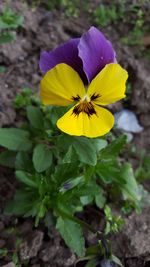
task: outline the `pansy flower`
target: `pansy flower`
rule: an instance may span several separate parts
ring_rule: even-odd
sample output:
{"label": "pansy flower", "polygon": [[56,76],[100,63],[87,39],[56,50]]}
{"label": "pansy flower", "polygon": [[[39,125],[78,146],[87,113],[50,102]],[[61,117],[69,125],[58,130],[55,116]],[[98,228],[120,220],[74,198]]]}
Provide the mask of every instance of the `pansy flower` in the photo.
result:
{"label": "pansy flower", "polygon": [[62,45],[58,46],[57,48],[52,51],[48,52],[43,52],[41,53],[39,65],[42,72],[45,73],[60,63],[65,63],[74,69],[78,73],[82,80],[85,84],[90,83],[93,79],[105,66],[107,64],[116,62],[115,52],[111,44],[100,31],[96,28],[92,26],[89,30],[80,37],[82,38],[75,38],[68,41]]}
{"label": "pansy flower", "polygon": [[44,77],[41,82],[41,97],[43,104],[48,105],[62,106],[66,106],[73,105],[57,122],[57,127],[62,131],[66,133],[71,135],[82,136],[86,136],[91,138],[101,136],[109,132],[114,124],[114,116],[105,108],[103,106],[110,104],[119,100],[125,97],[125,85],[128,75],[127,73],[119,64],[115,63],[106,64],[104,68],[98,73],[88,86],[85,86],[82,79],[78,72],[68,65],[63,63],[60,63],[46,73]]}

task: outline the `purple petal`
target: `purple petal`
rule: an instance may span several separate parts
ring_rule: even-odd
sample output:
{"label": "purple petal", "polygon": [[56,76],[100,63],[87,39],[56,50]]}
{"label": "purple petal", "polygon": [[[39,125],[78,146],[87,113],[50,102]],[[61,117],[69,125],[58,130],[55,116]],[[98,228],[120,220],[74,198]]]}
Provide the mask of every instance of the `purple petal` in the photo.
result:
{"label": "purple petal", "polygon": [[83,68],[89,82],[99,73],[101,69],[103,69],[106,64],[113,63],[116,61],[115,54],[115,52],[111,44],[97,28],[93,27],[91,27],[88,32],[84,33],[80,40],[78,47],[79,52],[79,56],[82,60],[83,64]]}
{"label": "purple petal", "polygon": [[83,70],[83,65],[82,61],[78,55],[78,46],[80,39],[81,38],[75,38],[77,39],[72,39],[60,46],[50,52],[42,52],[40,56],[39,66],[40,66],[41,71],[45,73],[46,72],[51,69],[56,65],[60,63],[65,63],[72,67],[72,68],[78,72],[83,81],[87,81],[86,76]]}

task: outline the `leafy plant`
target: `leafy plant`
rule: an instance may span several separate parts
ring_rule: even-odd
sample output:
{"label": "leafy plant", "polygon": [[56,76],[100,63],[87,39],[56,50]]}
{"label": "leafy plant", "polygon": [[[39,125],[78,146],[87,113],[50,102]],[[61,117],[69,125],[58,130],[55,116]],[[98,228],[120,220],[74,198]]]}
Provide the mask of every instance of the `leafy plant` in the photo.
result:
{"label": "leafy plant", "polygon": [[65,12],[66,17],[67,16],[71,16],[76,17],[79,15],[79,4],[77,0],[70,1],[68,0],[61,0],[61,5]]}
{"label": "leafy plant", "polygon": [[104,211],[106,218],[107,223],[106,224],[105,230],[105,234],[107,234],[111,232],[115,233],[119,232],[119,229],[120,231],[124,223],[123,218],[122,220],[121,216],[116,216],[112,214],[110,207],[106,205]]}
{"label": "leafy plant", "polygon": [[[98,241],[96,246],[98,255],[101,255],[101,260],[114,260],[107,238],[108,233],[114,233],[120,230],[123,223],[122,219],[113,215],[108,205],[108,198],[115,203],[119,198],[122,203],[131,203],[133,207],[139,207],[141,198],[139,191],[139,186],[135,178],[131,165],[124,162],[120,154],[126,143],[126,137],[122,136],[115,138],[111,141],[111,135],[102,138],[88,139],[90,138],[69,136],[59,132],[55,125],[55,122],[61,114],[65,112],[65,108],[48,107],[42,106],[35,96],[31,96],[31,91],[27,88],[17,95],[14,101],[14,105],[22,115],[27,119],[20,129],[14,128],[4,128],[0,129],[0,144],[4,149],[0,154],[0,164],[15,169],[16,178],[20,183],[20,188],[16,190],[16,193],[13,200],[7,205],[6,212],[20,216],[26,217],[31,216],[35,218],[35,226],[39,225],[39,220],[44,219],[49,228],[50,227],[46,219],[49,213],[56,227],[67,245],[80,257],[87,255],[82,227],[86,227],[90,231],[96,234]],[[105,217],[106,225],[105,229],[94,229],[83,220],[78,217],[78,213],[83,211],[86,206],[94,204],[103,211]],[[96,266],[95,251],[89,260],[93,265],[91,266]],[[107,256],[106,250],[110,251]]]}
{"label": "leafy plant", "polygon": [[73,17],[77,17],[79,13],[79,2],[76,0],[71,1],[67,0],[46,0],[48,1],[44,0],[34,0],[32,4],[34,7],[35,5],[35,7],[40,5],[45,7],[48,10],[59,9],[63,10],[65,15],[68,17],[73,16]]}
{"label": "leafy plant", "polygon": [[100,4],[99,7],[97,7],[94,13],[95,21],[98,25],[102,26],[106,26],[113,22],[117,21],[120,17],[120,15],[117,11],[117,10],[116,6],[112,4],[112,5],[107,7],[102,4]]}
{"label": "leafy plant", "polygon": [[14,13],[11,9],[6,7],[3,11],[1,15],[0,16],[0,44],[4,44],[5,43],[10,42],[16,39],[15,33],[12,31],[15,30],[20,26],[22,26],[23,22],[23,16],[18,15]]}
{"label": "leafy plant", "polygon": [[126,24],[130,28],[130,32],[128,29],[128,34],[121,33],[120,27],[119,26],[119,30],[122,36],[121,37],[121,42],[124,44],[133,46],[138,45],[142,48],[140,49],[143,50],[143,45],[142,41],[144,34],[144,33],[148,31],[148,27],[146,27],[145,18],[146,6],[148,5],[147,1],[142,1],[135,3],[130,3],[126,6],[126,1],[118,1],[114,0],[109,3],[105,3],[105,1],[103,1],[95,8],[94,15],[94,19],[97,25],[101,27],[105,27],[112,24],[116,24],[123,21],[125,26]]}
{"label": "leafy plant", "polygon": [[145,25],[144,24],[144,20],[145,14],[143,10],[142,9],[142,5],[145,3],[141,3],[139,4],[131,4],[129,8],[129,14],[131,14],[135,17],[134,21],[131,26],[132,30],[133,31],[130,31],[129,35],[121,38],[122,43],[128,45],[138,45],[142,46],[142,38],[146,29]]}
{"label": "leafy plant", "polygon": [[[10,8],[6,7],[5,7],[3,11],[0,15],[0,45],[8,43],[16,39],[16,34],[15,32],[18,27],[22,26],[23,22],[23,16],[18,15],[13,12]],[[1,66],[0,67],[0,73],[2,73],[6,71],[5,67]]]}

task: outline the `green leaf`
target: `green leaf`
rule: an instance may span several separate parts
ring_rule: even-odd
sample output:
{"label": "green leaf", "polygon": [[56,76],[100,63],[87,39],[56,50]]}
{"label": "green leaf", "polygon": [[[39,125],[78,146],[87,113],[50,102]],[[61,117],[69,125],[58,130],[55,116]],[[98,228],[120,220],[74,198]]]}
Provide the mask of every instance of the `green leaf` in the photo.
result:
{"label": "green leaf", "polygon": [[106,205],[104,211],[104,212],[106,216],[107,220],[112,220],[113,216],[110,208],[108,205]]}
{"label": "green leaf", "polygon": [[15,168],[18,170],[22,170],[30,172],[32,172],[34,169],[31,159],[30,155],[27,152],[21,151],[17,153],[15,164]]}
{"label": "green leaf", "polygon": [[105,235],[109,234],[111,231],[111,225],[109,221],[106,222],[105,231]]}
{"label": "green leaf", "polygon": [[97,152],[91,140],[83,137],[75,137],[74,139],[73,146],[81,162],[94,166],[96,165],[97,161]]}
{"label": "green leaf", "polygon": [[102,159],[106,157],[114,157],[118,156],[118,155],[121,151],[125,145],[127,141],[127,137],[124,135],[120,136],[120,137],[116,139],[110,144],[105,148],[102,150],[101,150],[100,154]]}
{"label": "green leaf", "polygon": [[103,208],[106,202],[106,199],[104,195],[104,191],[99,187],[99,194],[96,194],[95,197],[95,202],[98,208],[99,207],[101,210]]}
{"label": "green leaf", "polygon": [[86,184],[84,183],[79,184],[79,186],[73,190],[76,190],[76,192],[79,197],[84,196],[90,196],[94,197],[100,193],[100,188],[98,184],[97,185],[96,181],[92,180]]}
{"label": "green leaf", "polygon": [[39,206],[39,210],[36,216],[35,221],[35,227],[37,227],[39,223],[40,219],[44,217],[47,211],[47,210],[43,202],[44,201],[42,201]]}
{"label": "green leaf", "polygon": [[8,252],[7,248],[0,248],[0,256],[2,257],[6,257],[8,253]]}
{"label": "green leaf", "polygon": [[59,135],[56,139],[56,143],[55,144],[59,150],[65,152],[66,154],[69,148],[72,144],[74,139],[72,138],[74,137],[64,134]]}
{"label": "green leaf", "polygon": [[14,13],[11,9],[7,8],[6,8],[3,12],[1,16],[0,17],[0,29],[16,29],[17,27],[22,25],[23,23],[23,16],[18,15]]}
{"label": "green leaf", "polygon": [[55,181],[59,186],[63,183],[66,182],[66,181],[69,177],[74,178],[80,175],[78,169],[78,165],[77,165],[73,163],[67,163],[63,164],[60,164],[55,167],[55,173],[53,174],[53,178]]}
{"label": "green leaf", "polygon": [[107,141],[103,139],[91,139],[91,141],[93,144],[93,145],[95,148],[97,152],[97,153],[101,150],[105,148],[107,145]]}
{"label": "green leaf", "polygon": [[122,267],[124,267],[121,262],[120,259],[115,256],[116,255],[111,255],[111,260],[117,264],[118,265]]}
{"label": "green leaf", "polygon": [[27,217],[30,216],[34,216],[38,213],[39,209],[39,195],[37,195],[37,190],[33,190],[33,188],[31,188],[32,191],[21,189],[17,190],[15,194],[14,199],[9,202],[8,203],[5,208],[5,212],[9,214],[18,215],[23,215]]}
{"label": "green leaf", "polygon": [[16,38],[15,34],[14,34],[10,32],[5,32],[7,33],[0,33],[0,45],[11,42],[12,41],[16,39]]}
{"label": "green leaf", "polygon": [[12,168],[14,168],[15,164],[16,153],[15,153],[11,151],[5,151],[1,153],[0,154],[0,165]]}
{"label": "green leaf", "polygon": [[105,161],[107,162],[99,162],[96,166],[96,173],[98,174],[98,178],[104,182],[105,184],[109,184],[113,182],[114,184],[114,182],[121,185],[124,183],[125,183],[123,176],[122,178],[121,170],[121,166],[117,163],[119,162],[112,162],[114,163],[107,161],[109,162]]}
{"label": "green leaf", "polygon": [[63,163],[69,163],[73,162],[78,161],[78,156],[73,146],[71,144],[64,158],[63,159]]}
{"label": "green leaf", "polygon": [[26,151],[31,149],[32,144],[31,141],[27,138],[29,138],[29,134],[28,132],[21,129],[11,128],[1,128],[0,131],[0,145],[11,150],[16,151]]}
{"label": "green leaf", "polygon": [[33,180],[33,176],[32,175],[19,170],[20,171],[17,171],[15,172],[16,176],[17,179],[21,182],[25,184],[30,187],[37,188],[38,188],[38,186],[36,182],[36,181]]}
{"label": "green leaf", "polygon": [[6,67],[0,65],[0,74],[6,72]]}
{"label": "green leaf", "polygon": [[92,259],[84,266],[87,267],[94,267],[98,266],[97,263],[98,263],[96,258]]}
{"label": "green leaf", "polygon": [[28,106],[27,109],[27,117],[32,126],[36,129],[40,129],[43,130],[44,126],[44,122],[43,115],[40,109],[40,108],[32,106]]}
{"label": "green leaf", "polygon": [[51,121],[53,125],[56,125],[57,120],[64,115],[64,114],[67,110],[67,109],[66,107],[56,106],[51,106],[51,110],[48,117]]}
{"label": "green leaf", "polygon": [[16,109],[26,108],[28,106],[32,104],[33,98],[34,98],[33,93],[31,89],[27,87],[23,87],[25,88],[22,88],[21,92],[16,95],[14,99],[13,104]]}
{"label": "green leaf", "polygon": [[79,257],[84,256],[85,252],[85,248],[84,239],[82,231],[81,226],[75,222],[72,221],[67,219],[63,219],[62,217],[59,217],[57,221],[57,223],[56,227],[59,231],[67,246],[71,248],[71,250],[79,256]]}
{"label": "green leaf", "polygon": [[133,171],[131,164],[127,163],[122,166],[122,171],[121,169],[122,176],[126,183],[124,183],[121,187],[122,192],[125,198],[126,199],[130,199],[134,201],[135,202],[137,202],[141,200],[141,196],[139,190],[138,185],[135,179]]}
{"label": "green leaf", "polygon": [[93,196],[92,195],[88,195],[86,196],[82,196],[81,195],[80,200],[83,206],[87,205],[93,202]]}
{"label": "green leaf", "polygon": [[43,144],[41,144],[37,145],[34,149],[33,156],[33,163],[35,168],[37,172],[42,172],[49,168],[51,166],[52,162],[52,152],[47,146]]}
{"label": "green leaf", "polygon": [[13,252],[12,258],[12,262],[17,266],[19,263],[19,258],[17,252],[15,252],[17,251]]}

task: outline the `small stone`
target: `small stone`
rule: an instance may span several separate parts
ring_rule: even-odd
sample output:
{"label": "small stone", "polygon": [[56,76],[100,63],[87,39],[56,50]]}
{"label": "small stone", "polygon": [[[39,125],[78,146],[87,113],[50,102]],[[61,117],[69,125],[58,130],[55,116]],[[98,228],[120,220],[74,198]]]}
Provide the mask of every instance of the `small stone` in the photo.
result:
{"label": "small stone", "polygon": [[43,241],[43,236],[44,236],[43,232],[36,230],[37,231],[33,231],[27,239],[21,244],[20,249],[20,257],[22,261],[33,258],[34,257],[36,257],[39,251]]}
{"label": "small stone", "polygon": [[116,127],[121,130],[126,132],[133,133],[141,133],[139,132],[143,131],[143,127],[140,126],[136,116],[132,111],[125,109],[122,110],[122,111],[115,113],[115,117]]}

